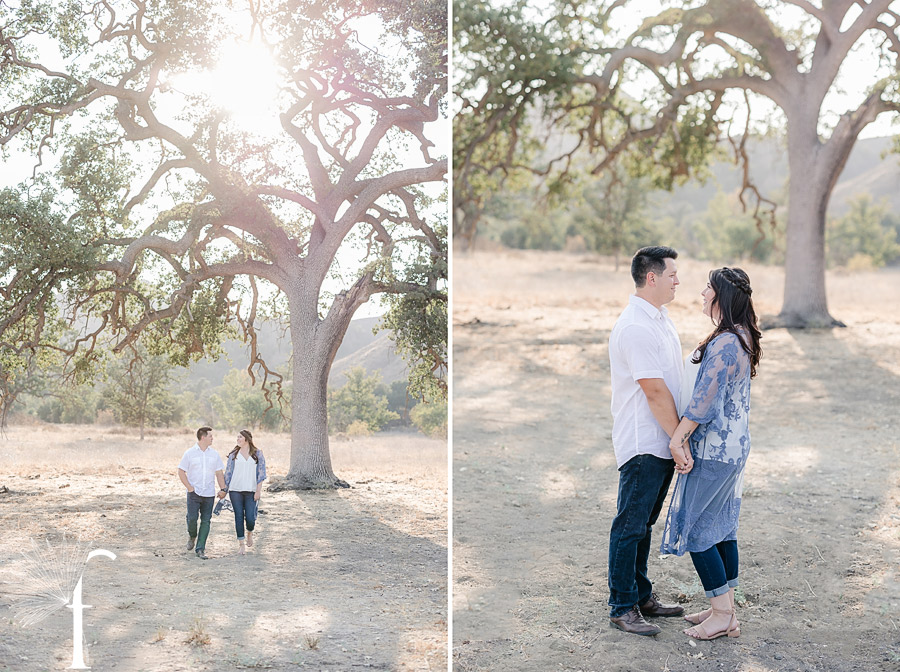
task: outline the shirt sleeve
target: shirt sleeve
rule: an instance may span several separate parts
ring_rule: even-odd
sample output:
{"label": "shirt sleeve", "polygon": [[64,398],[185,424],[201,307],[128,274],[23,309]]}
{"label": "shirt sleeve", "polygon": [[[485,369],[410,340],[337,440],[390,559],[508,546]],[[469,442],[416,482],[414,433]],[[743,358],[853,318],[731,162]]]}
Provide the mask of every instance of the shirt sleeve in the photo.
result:
{"label": "shirt sleeve", "polygon": [[620,337],[620,346],[632,377],[635,382],[642,379],[663,378],[663,364],[661,360],[659,338],[646,327],[638,324],[634,324],[626,326]]}
{"label": "shirt sleeve", "polygon": [[224,470],[224,466],[225,466],[220,455],[216,452],[217,463],[218,463],[215,469],[215,471],[217,471]]}
{"label": "shirt sleeve", "polygon": [[188,453],[191,451],[189,450],[184,453],[178,466],[178,468],[186,472],[188,471],[189,467]]}
{"label": "shirt sleeve", "polygon": [[740,346],[736,336],[727,332],[715,338],[707,347],[700,365],[691,399],[683,416],[702,425],[712,421],[723,404],[728,382],[736,376],[737,364],[737,350]]}

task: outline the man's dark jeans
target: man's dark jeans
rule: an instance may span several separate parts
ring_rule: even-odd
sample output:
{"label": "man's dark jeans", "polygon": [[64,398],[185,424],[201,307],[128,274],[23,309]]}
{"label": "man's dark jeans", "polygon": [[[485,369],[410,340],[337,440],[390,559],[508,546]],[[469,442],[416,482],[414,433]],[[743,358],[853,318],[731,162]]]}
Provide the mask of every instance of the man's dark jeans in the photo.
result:
{"label": "man's dark jeans", "polygon": [[659,516],[674,473],[674,461],[643,453],[634,457],[619,469],[619,480],[617,514],[612,523],[610,534],[608,575],[610,618],[616,618],[649,599],[652,591],[652,584],[647,576],[647,567],[651,544],[651,528]]}
{"label": "man's dark jeans", "polygon": [[[196,553],[205,550],[205,546],[209,533],[211,516],[214,503],[216,497],[203,497],[198,495],[194,492],[187,492],[187,524],[189,537],[197,539],[195,549]],[[200,519],[199,533],[198,535],[197,522],[198,514]]]}

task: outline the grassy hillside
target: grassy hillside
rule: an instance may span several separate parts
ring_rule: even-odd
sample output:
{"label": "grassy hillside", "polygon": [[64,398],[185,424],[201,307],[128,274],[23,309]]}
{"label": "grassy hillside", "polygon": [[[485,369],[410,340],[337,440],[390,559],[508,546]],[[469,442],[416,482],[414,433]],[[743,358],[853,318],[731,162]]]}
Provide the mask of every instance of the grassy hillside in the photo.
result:
{"label": "grassy hillside", "polygon": [[[344,372],[355,366],[362,366],[369,373],[380,372],[385,383],[406,378],[406,363],[397,355],[386,331],[372,332],[381,317],[372,317],[353,320],[337,353],[329,380],[330,385],[338,387],[344,383]],[[226,354],[217,361],[203,360],[193,365],[188,374],[191,380],[204,379],[209,387],[219,387],[227,372],[235,368],[244,368],[248,362],[249,350],[247,345],[239,341],[230,341],[223,344]],[[261,325],[259,331],[258,348],[270,368],[285,374],[288,370],[291,345],[289,336],[281,325],[269,322]]]}
{"label": "grassy hillside", "polygon": [[[890,138],[872,138],[857,142],[840,177],[829,205],[829,217],[839,217],[846,211],[848,202],[859,194],[869,193],[876,202],[886,197],[892,210],[900,207],[900,154],[887,154],[894,141]],[[653,196],[657,206],[674,209],[687,206],[695,212],[703,212],[718,191],[733,193],[741,185],[741,167],[730,160],[721,160],[712,164],[709,179],[702,183],[694,180],[670,193],[660,192]],[[781,139],[761,138],[748,143],[751,177],[765,197],[784,205],[788,175],[787,155]]]}

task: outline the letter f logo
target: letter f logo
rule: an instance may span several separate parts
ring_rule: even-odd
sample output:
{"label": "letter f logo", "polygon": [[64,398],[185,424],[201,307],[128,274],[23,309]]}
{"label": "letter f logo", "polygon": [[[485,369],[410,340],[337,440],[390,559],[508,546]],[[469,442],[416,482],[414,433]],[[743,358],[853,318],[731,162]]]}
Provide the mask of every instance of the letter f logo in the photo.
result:
{"label": "letter f logo", "polygon": [[[82,603],[82,592],[83,570],[73,593],[71,605],[65,605],[73,611],[73,654],[72,663],[69,669],[85,670],[90,668],[85,665],[83,654],[83,611],[93,607]],[[100,555],[115,560],[117,555],[107,550],[97,549],[88,553],[85,563],[93,557]]]}

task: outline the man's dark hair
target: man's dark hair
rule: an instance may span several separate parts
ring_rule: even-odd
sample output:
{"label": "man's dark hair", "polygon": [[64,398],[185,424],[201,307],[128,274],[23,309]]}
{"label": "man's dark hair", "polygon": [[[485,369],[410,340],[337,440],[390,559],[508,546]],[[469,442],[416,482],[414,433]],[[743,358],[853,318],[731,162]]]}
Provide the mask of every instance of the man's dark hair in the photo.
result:
{"label": "man's dark hair", "polygon": [[212,427],[205,426],[198,429],[196,434],[198,440],[202,439],[206,435],[212,431]]}
{"label": "man's dark hair", "polygon": [[665,259],[670,258],[674,260],[678,255],[677,251],[670,247],[662,246],[648,246],[640,249],[636,252],[632,260],[631,268],[631,272],[636,287],[641,288],[646,284],[646,277],[649,272],[653,272],[657,274],[662,274],[665,269]]}

